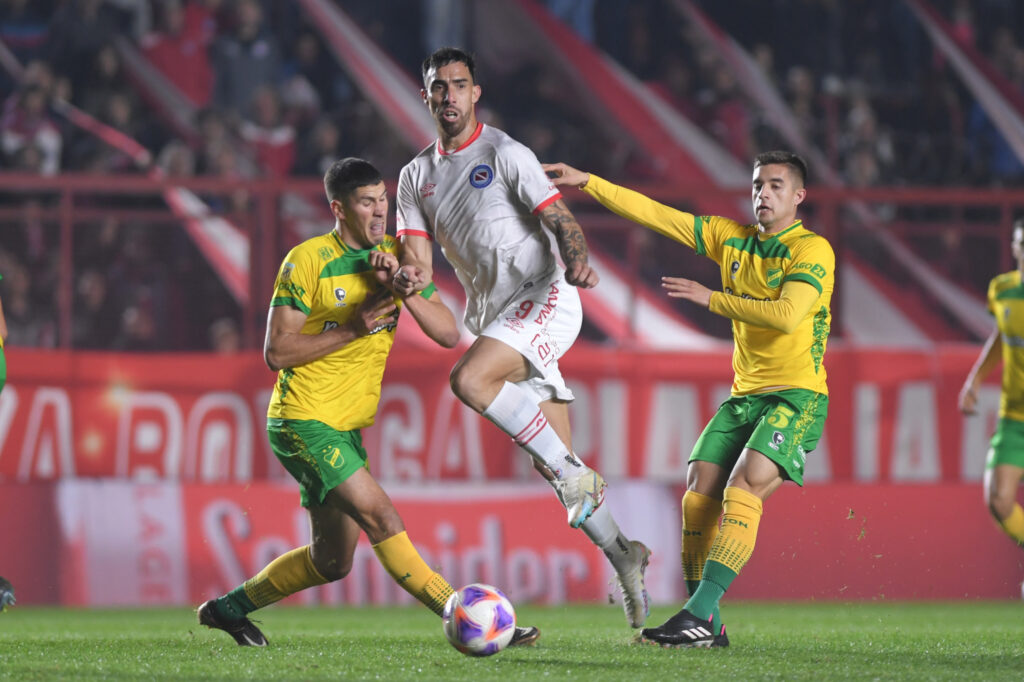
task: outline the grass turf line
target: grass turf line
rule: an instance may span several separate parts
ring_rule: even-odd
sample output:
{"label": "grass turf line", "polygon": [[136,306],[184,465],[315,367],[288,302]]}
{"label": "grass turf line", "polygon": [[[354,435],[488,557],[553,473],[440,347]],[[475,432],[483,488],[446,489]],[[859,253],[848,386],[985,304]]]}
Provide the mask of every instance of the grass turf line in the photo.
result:
{"label": "grass turf line", "polygon": [[[445,642],[438,617],[419,607],[272,607],[261,613],[261,626],[272,645],[265,649],[237,647],[227,634],[198,626],[193,612],[183,609],[73,610],[17,606],[0,615],[0,679],[22,680],[431,680],[456,681],[517,680],[702,680],[1024,680],[1024,612],[1017,602],[907,603],[874,602],[851,604],[729,603],[722,609],[733,645],[725,650],[679,650],[635,643],[619,609],[611,606],[520,607],[519,623],[537,625],[543,633],[538,647],[507,650],[489,658],[473,659],[459,654]],[[648,622],[656,626],[675,611],[670,607],[657,607]]]}

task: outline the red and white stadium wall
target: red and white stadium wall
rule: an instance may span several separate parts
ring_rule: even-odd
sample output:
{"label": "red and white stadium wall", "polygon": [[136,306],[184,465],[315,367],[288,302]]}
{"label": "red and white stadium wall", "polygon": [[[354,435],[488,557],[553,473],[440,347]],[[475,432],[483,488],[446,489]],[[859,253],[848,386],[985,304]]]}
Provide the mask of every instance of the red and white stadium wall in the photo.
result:
{"label": "red and white stadium wall", "polygon": [[[30,351],[8,348],[9,384],[0,395],[0,574],[15,583],[20,603],[88,605],[194,603],[235,586],[282,551],[306,542],[308,533],[294,484],[283,478],[265,443],[263,415],[273,377],[257,355],[128,355]],[[831,410],[822,444],[809,460],[807,487],[786,486],[768,501],[754,557],[729,594],[736,599],[934,599],[1019,597],[1024,558],[990,521],[981,501],[980,476],[998,402],[998,386],[989,386],[982,396],[983,416],[965,419],[956,410],[955,395],[978,350],[967,346],[925,352],[829,351]],[[457,584],[479,579],[503,585],[517,602],[603,601],[609,589],[606,562],[581,534],[567,528],[558,502],[506,436],[452,399],[446,376],[457,355],[450,352],[395,352],[387,373],[378,424],[365,432],[373,470],[391,493],[424,557]],[[612,480],[608,501],[627,534],[647,542],[655,551],[648,582],[655,602],[678,602],[684,593],[679,568],[679,501],[689,447],[728,389],[731,374],[729,353],[650,354],[576,348],[562,364],[577,398],[573,413],[574,437],[580,454]],[[410,599],[388,579],[364,543],[349,579],[291,598],[298,603],[406,603]]]}

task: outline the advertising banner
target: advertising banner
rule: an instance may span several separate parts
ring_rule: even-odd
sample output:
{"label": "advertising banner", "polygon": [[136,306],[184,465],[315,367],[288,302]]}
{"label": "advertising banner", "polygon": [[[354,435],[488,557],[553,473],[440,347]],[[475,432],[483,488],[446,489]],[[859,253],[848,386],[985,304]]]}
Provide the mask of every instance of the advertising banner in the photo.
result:
{"label": "advertising banner", "polygon": [[[77,477],[234,483],[287,480],[265,442],[265,412],[274,378],[257,353],[223,356],[200,354],[140,355],[23,350],[8,348],[9,380],[0,397],[0,481],[49,481]],[[807,482],[930,483],[979,481],[998,406],[998,384],[987,385],[982,391],[979,417],[962,417],[955,404],[958,390],[979,349],[956,345],[927,351],[863,351],[831,347],[827,356],[831,404],[823,438],[807,461]],[[571,408],[576,453],[610,480],[634,479],[682,484],[690,448],[729,390],[732,375],[729,352],[641,353],[580,347],[572,350],[560,364],[576,399]],[[528,457],[494,426],[461,404],[451,393],[447,374],[459,355],[453,351],[426,351],[402,346],[391,354],[376,423],[363,433],[375,475],[382,481],[408,483],[518,481],[535,477]]]}

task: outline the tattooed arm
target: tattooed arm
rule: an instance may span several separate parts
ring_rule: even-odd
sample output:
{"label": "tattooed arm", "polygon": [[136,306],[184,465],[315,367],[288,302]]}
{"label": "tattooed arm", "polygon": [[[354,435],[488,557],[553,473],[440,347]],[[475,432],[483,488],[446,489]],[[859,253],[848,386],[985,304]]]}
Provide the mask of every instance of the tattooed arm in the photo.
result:
{"label": "tattooed arm", "polygon": [[558,199],[543,209],[540,214],[543,224],[554,233],[562,259],[566,267],[565,279],[568,283],[583,288],[592,288],[599,282],[599,274],[588,265],[588,249],[581,227],[562,200]]}

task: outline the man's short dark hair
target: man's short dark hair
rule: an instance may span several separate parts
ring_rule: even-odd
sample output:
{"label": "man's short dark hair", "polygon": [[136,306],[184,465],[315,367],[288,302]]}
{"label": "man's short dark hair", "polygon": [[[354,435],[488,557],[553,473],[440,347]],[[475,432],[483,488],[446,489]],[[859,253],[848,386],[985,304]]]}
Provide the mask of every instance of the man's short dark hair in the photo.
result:
{"label": "man's short dark hair", "polygon": [[349,157],[334,162],[324,175],[324,185],[328,201],[343,200],[359,187],[376,185],[384,181],[381,173],[369,162],[359,158]]}
{"label": "man's short dark hair", "polygon": [[472,54],[459,48],[451,47],[441,47],[425,59],[422,65],[422,77],[425,83],[428,74],[432,69],[436,70],[445,65],[452,63],[460,62],[465,64],[475,85],[476,81],[475,70],[475,60]]}
{"label": "man's short dark hair", "polygon": [[760,153],[755,157],[754,168],[767,165],[781,164],[788,166],[794,171],[800,182],[800,186],[806,185],[808,171],[806,162],[801,157],[794,153],[786,151],[777,150]]}

